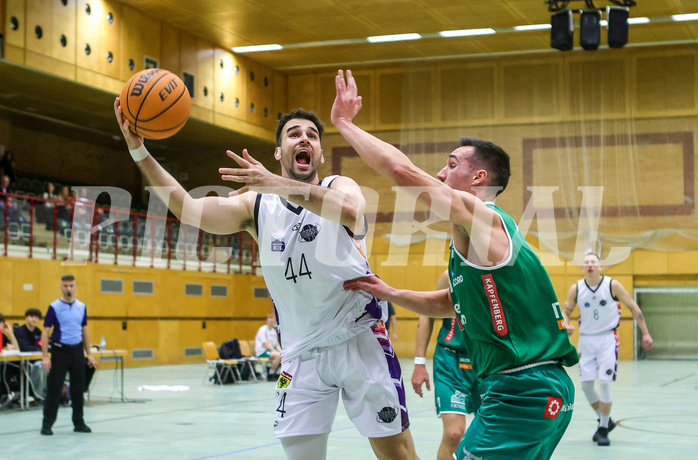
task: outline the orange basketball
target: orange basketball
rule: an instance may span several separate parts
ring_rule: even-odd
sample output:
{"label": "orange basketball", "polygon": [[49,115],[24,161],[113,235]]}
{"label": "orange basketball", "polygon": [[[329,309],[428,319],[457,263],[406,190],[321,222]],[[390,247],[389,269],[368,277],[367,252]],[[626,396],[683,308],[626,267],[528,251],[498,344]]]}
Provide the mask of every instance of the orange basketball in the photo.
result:
{"label": "orange basketball", "polygon": [[191,105],[190,95],[182,80],[176,75],[164,69],[147,69],[137,73],[131,77],[122,90],[120,96],[120,103],[123,115],[130,123],[129,127],[132,132],[147,139],[162,139],[172,136],[182,128],[189,117]]}

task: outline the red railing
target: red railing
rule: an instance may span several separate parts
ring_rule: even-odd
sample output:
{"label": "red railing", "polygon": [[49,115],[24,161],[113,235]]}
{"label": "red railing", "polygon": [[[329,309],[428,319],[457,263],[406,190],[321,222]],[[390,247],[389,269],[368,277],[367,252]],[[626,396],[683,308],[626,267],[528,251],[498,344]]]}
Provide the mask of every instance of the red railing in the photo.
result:
{"label": "red railing", "polygon": [[[181,223],[175,218],[98,206],[86,199],[54,200],[15,194],[0,193],[0,224],[2,228],[3,244],[2,254],[28,258],[41,257],[79,262],[123,264],[170,269],[194,269],[201,271],[256,274],[258,263],[256,242],[249,234],[242,232],[232,235],[214,235]],[[59,216],[59,210],[69,208],[69,213]],[[217,243],[228,244],[219,248]]]}

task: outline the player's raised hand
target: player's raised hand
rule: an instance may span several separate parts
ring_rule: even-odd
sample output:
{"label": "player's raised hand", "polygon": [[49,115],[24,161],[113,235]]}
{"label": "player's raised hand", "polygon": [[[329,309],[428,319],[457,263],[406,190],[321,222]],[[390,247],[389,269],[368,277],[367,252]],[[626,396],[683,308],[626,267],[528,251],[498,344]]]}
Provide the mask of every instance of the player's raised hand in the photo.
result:
{"label": "player's raised hand", "polygon": [[123,117],[122,113],[122,109],[120,103],[120,97],[117,96],[115,99],[114,106],[115,116],[116,118],[122,133],[126,141],[129,150],[135,150],[143,145],[143,138],[134,134],[129,128],[129,121]]}
{"label": "player's raised hand", "polygon": [[346,71],[346,80],[342,70],[339,70],[335,78],[336,88],[336,96],[331,113],[331,122],[336,125],[338,122],[345,121],[351,122],[356,115],[360,110],[362,106],[362,97],[358,95],[358,89],[355,80],[350,69]]}
{"label": "player's raised hand", "polygon": [[240,167],[238,168],[219,168],[222,180],[236,182],[245,184],[243,188],[231,193],[235,195],[245,191],[263,187],[270,187],[276,185],[279,177],[269,171],[258,161],[251,156],[245,148],[241,157],[230,150],[226,151],[227,155],[235,161]]}

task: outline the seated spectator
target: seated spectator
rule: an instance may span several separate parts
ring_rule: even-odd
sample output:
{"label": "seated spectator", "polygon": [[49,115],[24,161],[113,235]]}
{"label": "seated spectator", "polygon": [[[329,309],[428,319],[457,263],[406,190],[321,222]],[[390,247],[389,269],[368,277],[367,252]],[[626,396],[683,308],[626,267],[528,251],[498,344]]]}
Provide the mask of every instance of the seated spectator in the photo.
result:
{"label": "seated spectator", "polygon": [[94,225],[96,226],[103,221],[102,210],[97,208],[96,203],[88,198],[87,197],[87,190],[85,187],[81,187],[76,191],[74,191],[73,195],[75,202],[75,214],[72,225],[81,230],[90,231]]}
{"label": "seated spectator", "polygon": [[5,214],[7,209],[8,221],[17,222],[21,221],[20,210],[12,198],[2,194],[7,194],[14,193],[10,185],[10,176],[4,175],[0,179],[0,221],[4,222]]}
{"label": "seated spectator", "polygon": [[281,349],[278,338],[276,328],[276,319],[274,314],[267,315],[266,324],[260,327],[255,338],[255,353],[257,357],[266,358],[270,358],[271,362],[271,367],[268,376],[268,380],[274,380],[278,377],[277,370],[281,362]]}
{"label": "seated spectator", "polygon": [[[11,407],[15,399],[19,399],[17,392],[20,388],[20,377],[19,368],[17,364],[13,362],[0,362],[0,395],[2,395],[2,400],[0,400],[0,404],[2,408],[7,408]],[[19,350],[18,344],[11,327],[6,321],[5,316],[0,314],[0,351],[13,350]]]}
{"label": "seated spectator", "polygon": [[0,313],[0,329],[2,332],[2,341],[0,344],[0,350],[19,350],[19,347],[11,326],[7,323],[4,315]]}
{"label": "seated spectator", "polygon": [[22,352],[37,351],[41,351],[41,329],[37,325],[42,318],[42,314],[40,310],[35,308],[28,308],[25,313],[25,324],[14,329],[14,334],[17,340],[19,348]]}
{"label": "seated spectator", "polygon": [[56,204],[57,221],[58,229],[61,233],[64,233],[65,229],[70,228],[72,224],[73,206],[74,201],[70,194],[69,186],[63,186],[58,196],[59,203]]}
{"label": "seated spectator", "polygon": [[[46,225],[46,229],[49,230],[53,227],[54,210],[55,204],[53,201],[44,201],[37,208],[37,221]],[[55,185],[51,182],[47,182],[42,197],[47,200],[58,200],[58,196],[55,192]]]}
{"label": "seated spectator", "polygon": [[[15,327],[14,332],[20,351],[24,352],[41,351],[41,330],[37,325],[42,318],[42,314],[40,310],[35,308],[28,308],[25,313],[25,325]],[[27,373],[29,380],[31,391],[26,396],[33,395],[34,401],[30,404],[35,405],[39,403],[43,398],[46,386],[47,372],[42,365],[41,359],[28,361]]]}

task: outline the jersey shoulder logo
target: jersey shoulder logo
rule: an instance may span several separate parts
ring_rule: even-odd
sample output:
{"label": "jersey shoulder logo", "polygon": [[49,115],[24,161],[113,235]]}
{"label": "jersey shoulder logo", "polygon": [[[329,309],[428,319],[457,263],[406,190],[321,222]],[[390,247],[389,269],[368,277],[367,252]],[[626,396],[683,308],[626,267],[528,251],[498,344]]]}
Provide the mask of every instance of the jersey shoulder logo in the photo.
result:
{"label": "jersey shoulder logo", "polygon": [[314,241],[319,233],[320,229],[320,224],[305,224],[299,232],[299,241],[303,243],[310,242]]}

